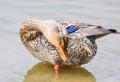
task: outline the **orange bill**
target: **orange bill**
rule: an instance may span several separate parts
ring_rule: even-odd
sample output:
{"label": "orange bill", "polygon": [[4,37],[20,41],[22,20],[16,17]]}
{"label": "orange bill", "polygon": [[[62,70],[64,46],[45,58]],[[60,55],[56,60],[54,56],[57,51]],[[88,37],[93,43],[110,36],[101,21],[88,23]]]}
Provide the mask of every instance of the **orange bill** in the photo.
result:
{"label": "orange bill", "polygon": [[65,45],[59,44],[58,47],[58,51],[60,54],[61,59],[65,62],[67,59],[67,58],[63,50],[64,46]]}

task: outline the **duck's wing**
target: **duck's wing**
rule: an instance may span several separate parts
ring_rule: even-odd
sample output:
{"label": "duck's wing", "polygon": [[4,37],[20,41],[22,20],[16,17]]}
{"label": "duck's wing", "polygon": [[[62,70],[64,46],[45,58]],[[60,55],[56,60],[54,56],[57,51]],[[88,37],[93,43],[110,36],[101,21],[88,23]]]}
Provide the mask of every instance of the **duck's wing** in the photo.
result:
{"label": "duck's wing", "polygon": [[95,36],[96,38],[96,39],[104,36],[108,34],[115,33],[116,34],[120,34],[120,32],[116,32],[118,31],[114,29],[106,29],[100,26],[92,24],[83,23],[72,21],[74,22],[68,21],[58,21],[66,28],[72,26],[73,29],[73,27],[77,29],[78,29],[79,33],[80,33],[87,37],[91,36]]}
{"label": "duck's wing", "polygon": [[100,26],[93,26],[95,27],[83,28],[82,28],[79,30],[80,32],[81,33],[85,36],[95,36],[97,40],[97,38],[100,38],[108,34],[114,33],[115,34],[120,34],[119,32],[118,32],[114,29],[106,29]]}

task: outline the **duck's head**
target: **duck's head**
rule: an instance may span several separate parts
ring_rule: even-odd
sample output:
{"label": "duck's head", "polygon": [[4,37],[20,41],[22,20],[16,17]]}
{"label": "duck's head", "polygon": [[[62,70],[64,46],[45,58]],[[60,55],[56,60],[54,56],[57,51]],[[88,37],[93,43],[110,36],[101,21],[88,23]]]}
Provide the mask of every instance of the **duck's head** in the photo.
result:
{"label": "duck's head", "polygon": [[[48,40],[50,42],[52,42],[50,43],[56,47],[58,47],[58,43],[59,45],[60,43],[65,41],[63,39],[64,37],[67,33],[65,28],[58,22],[54,20],[46,20],[42,21],[42,26],[44,26],[39,28],[44,35]],[[39,24],[40,24],[40,23],[39,22]]]}
{"label": "duck's head", "polygon": [[66,29],[58,22],[53,20],[47,20],[43,21],[43,26],[42,24],[43,28],[40,28],[41,32],[43,33],[46,38],[46,40],[47,38],[50,43],[51,41],[51,44],[55,46],[60,54],[60,58],[61,57],[63,61],[66,61],[67,59],[64,52],[64,40],[63,39],[67,33]]}

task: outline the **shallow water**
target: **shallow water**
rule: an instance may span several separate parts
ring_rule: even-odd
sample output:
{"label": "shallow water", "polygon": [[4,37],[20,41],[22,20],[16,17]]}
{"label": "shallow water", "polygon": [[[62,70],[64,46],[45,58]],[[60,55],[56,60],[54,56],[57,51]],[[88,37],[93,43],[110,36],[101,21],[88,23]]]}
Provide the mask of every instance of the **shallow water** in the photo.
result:
{"label": "shallow water", "polygon": [[81,68],[77,67],[61,67],[60,72],[60,74],[56,75],[54,72],[53,67],[54,69],[53,65],[49,64],[39,63],[38,64],[34,66],[29,70],[28,70],[27,74],[26,74],[23,82],[40,82],[38,81],[45,82],[74,82],[72,81],[77,82],[81,82],[79,81],[84,82],[96,82],[96,80],[94,76],[84,68],[82,66]]}
{"label": "shallow water", "polygon": [[[119,29],[120,23],[120,1],[118,0],[65,0],[11,0],[13,1],[7,0],[1,0],[0,3],[0,34],[0,53],[1,51],[0,60],[0,82],[28,82],[30,78],[32,80],[31,82],[41,82],[40,77],[39,79],[40,75],[43,71],[46,73],[45,69],[43,68],[47,65],[44,65],[38,64],[39,60],[35,59],[32,55],[29,54],[22,44],[19,38],[18,31],[19,33],[19,28],[24,20],[27,18],[49,19],[50,19],[78,21],[101,25],[102,26],[106,28],[112,28],[116,29],[120,31],[120,27]],[[91,62],[87,64],[82,66],[83,67],[76,71],[77,70],[70,71],[73,69],[69,69],[69,71],[69,72],[63,68],[64,73],[62,77],[56,78],[54,77],[52,72],[49,72],[49,75],[45,76],[46,80],[48,80],[52,79],[51,82],[66,82],[64,81],[67,77],[67,80],[71,79],[72,82],[80,82],[76,79],[79,79],[85,82],[88,80],[92,82],[96,81],[99,82],[120,82],[120,48],[119,44],[120,40],[120,35],[109,35],[101,39],[97,40],[98,47],[98,51],[96,56],[95,57]],[[88,78],[86,78],[86,75],[91,76]],[[52,71],[51,66],[48,66],[51,70]],[[84,75],[85,73],[85,76],[81,76]],[[80,78],[83,77],[83,79]]]}

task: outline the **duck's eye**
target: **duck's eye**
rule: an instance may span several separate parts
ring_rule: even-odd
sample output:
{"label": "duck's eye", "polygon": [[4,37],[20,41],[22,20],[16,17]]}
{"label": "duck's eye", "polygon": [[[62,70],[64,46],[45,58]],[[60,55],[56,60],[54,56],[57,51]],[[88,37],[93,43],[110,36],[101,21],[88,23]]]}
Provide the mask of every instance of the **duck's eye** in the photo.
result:
{"label": "duck's eye", "polygon": [[60,29],[57,29],[60,27],[55,27],[58,28],[54,30],[58,33],[60,32]]}

